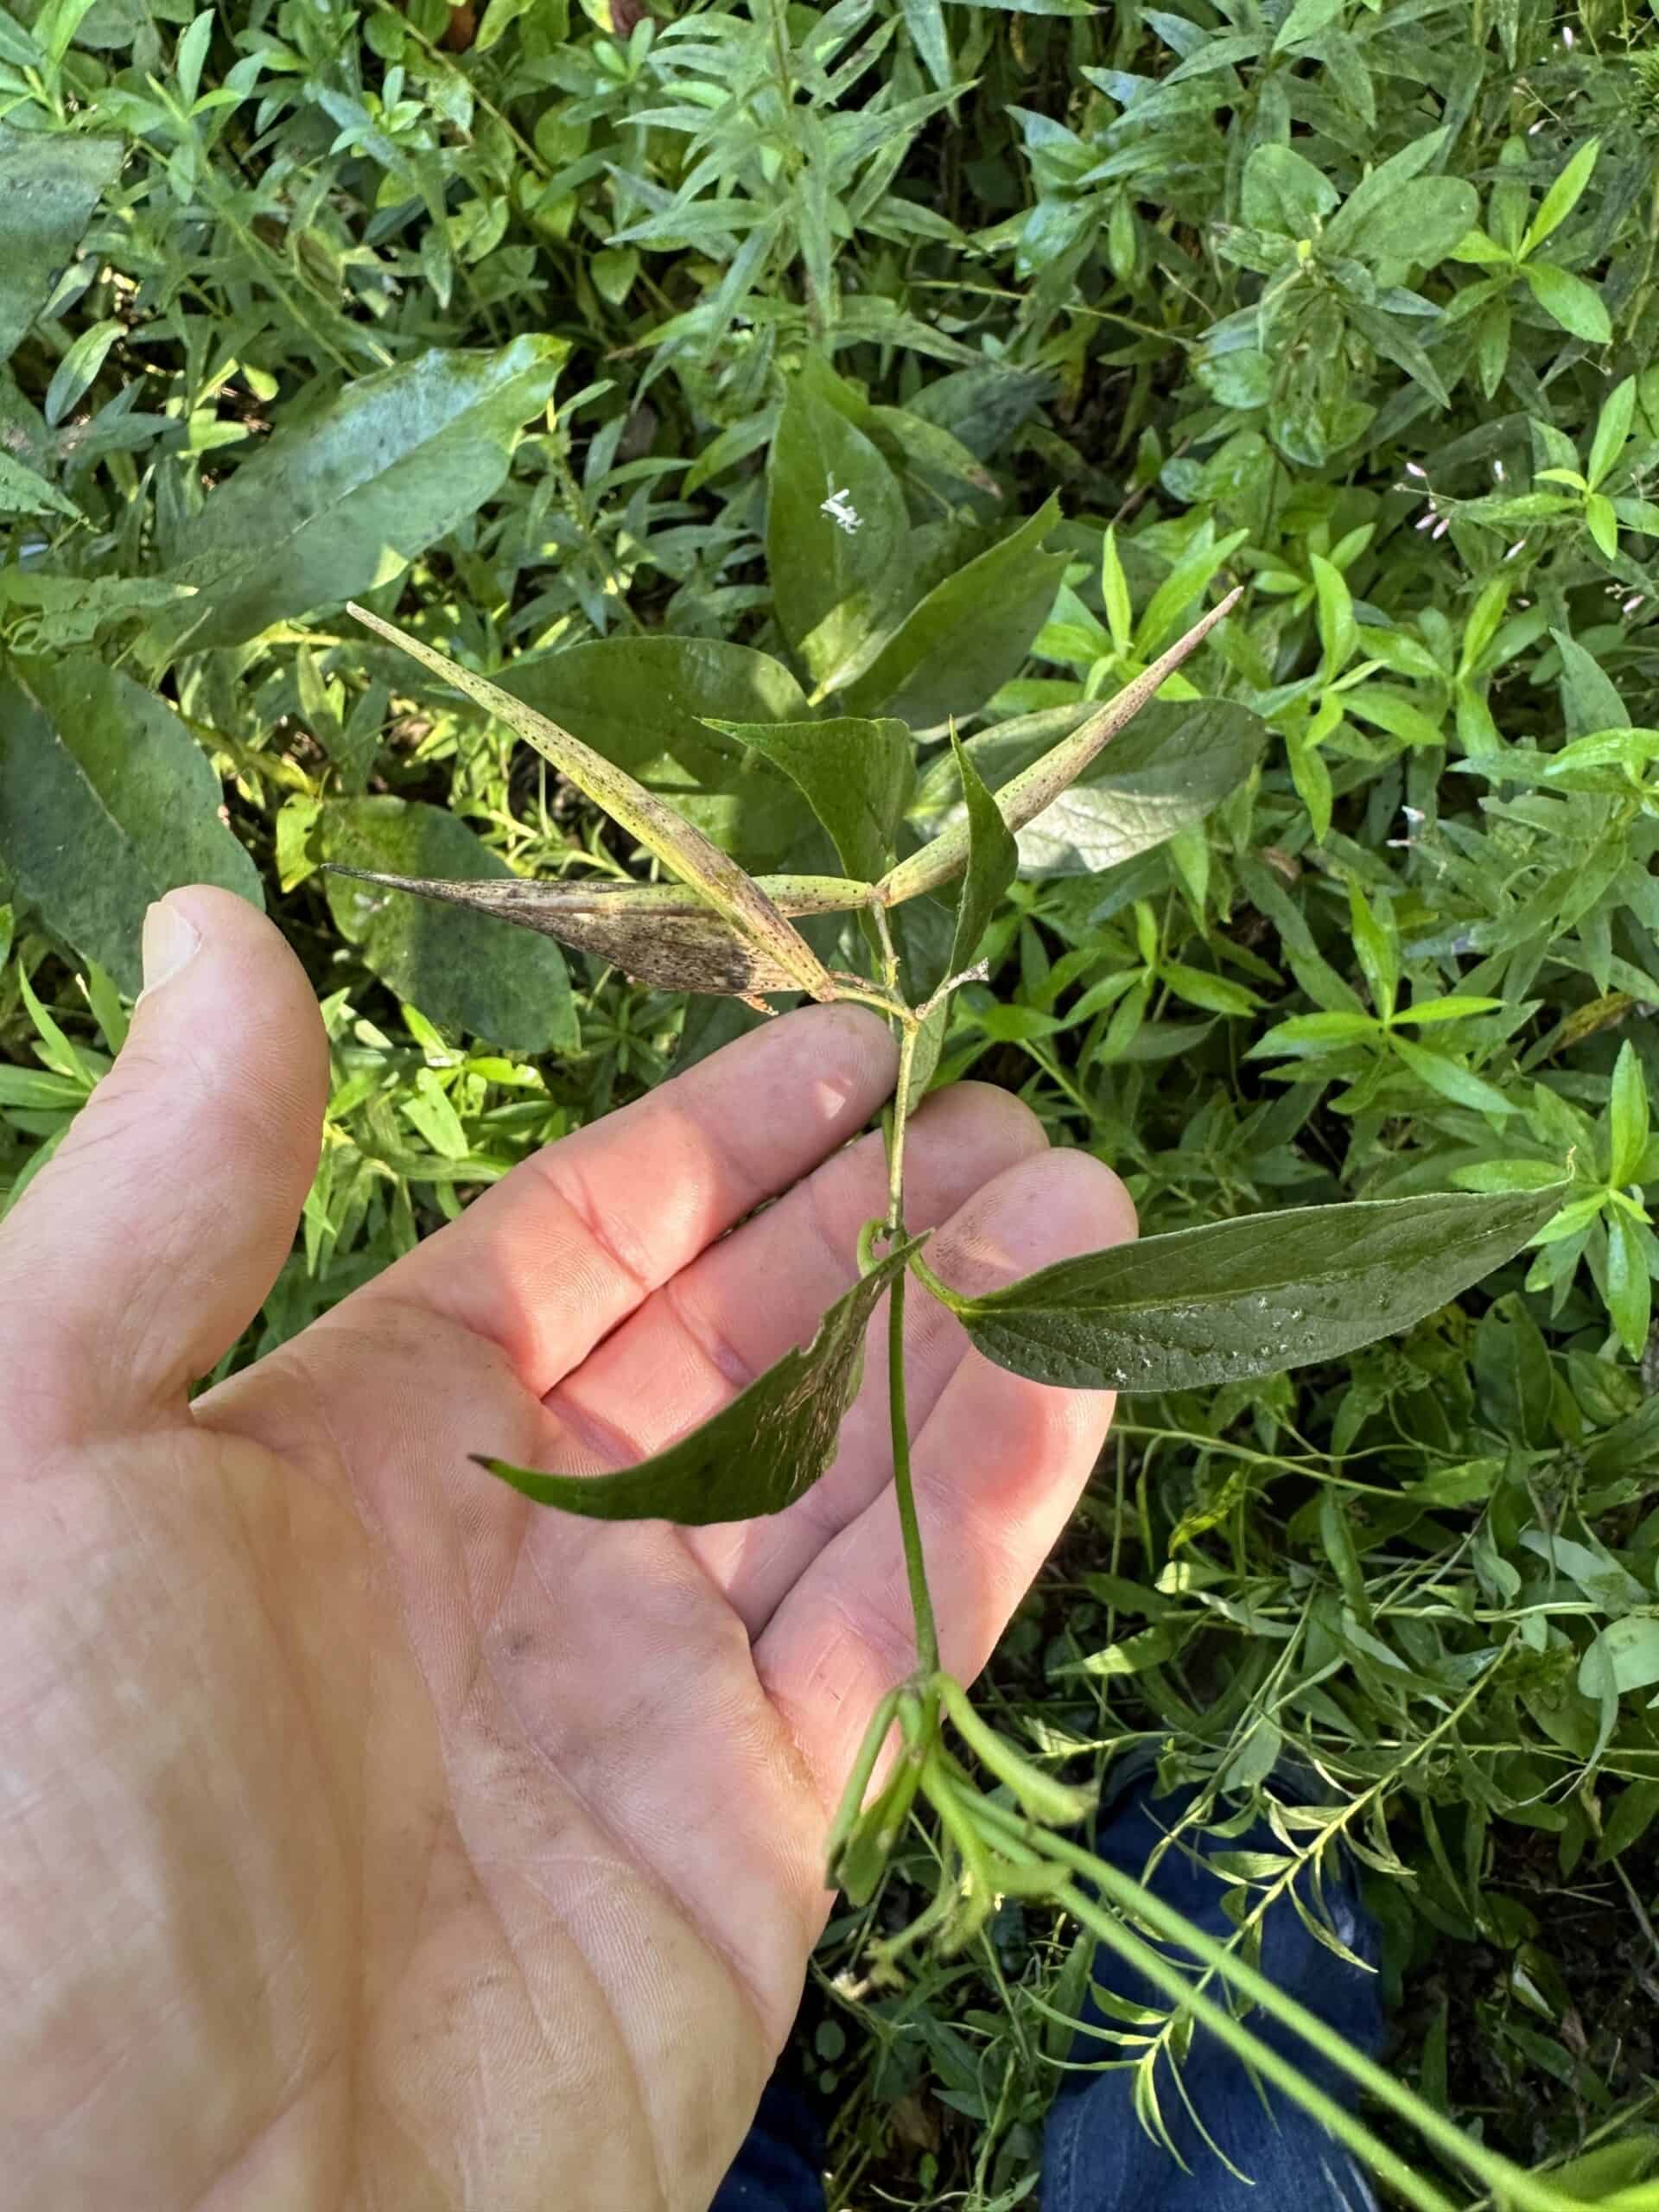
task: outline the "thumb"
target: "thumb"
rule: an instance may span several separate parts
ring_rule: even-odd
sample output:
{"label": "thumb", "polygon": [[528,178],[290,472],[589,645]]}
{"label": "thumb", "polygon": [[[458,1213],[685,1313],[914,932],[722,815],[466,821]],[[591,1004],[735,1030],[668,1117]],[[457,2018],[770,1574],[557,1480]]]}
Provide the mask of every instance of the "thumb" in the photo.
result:
{"label": "thumb", "polygon": [[182,1408],[188,1383],[210,1369],[257,1313],[286,1255],[317,1161],[327,1076],[327,1039],[303,969],[274,926],[245,900],[200,885],[172,893],[147,911],[143,944],[145,986],[118,1058],[0,1233],[0,1401],[27,1408],[60,1436]]}

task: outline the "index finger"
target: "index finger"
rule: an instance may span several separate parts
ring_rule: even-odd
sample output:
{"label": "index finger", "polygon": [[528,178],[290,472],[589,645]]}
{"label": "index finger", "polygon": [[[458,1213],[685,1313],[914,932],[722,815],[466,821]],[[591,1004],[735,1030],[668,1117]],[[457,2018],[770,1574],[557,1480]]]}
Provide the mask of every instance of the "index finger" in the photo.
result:
{"label": "index finger", "polygon": [[460,1220],[444,1228],[346,1302],[385,1299],[421,1306],[500,1344],[529,1389],[543,1395],[652,1293],[757,1205],[788,1188],[863,1128],[893,1089],[897,1049],[880,1018],[861,1007],[837,1005],[803,1008],[739,1039],[625,1109],[544,1148],[479,1198]]}

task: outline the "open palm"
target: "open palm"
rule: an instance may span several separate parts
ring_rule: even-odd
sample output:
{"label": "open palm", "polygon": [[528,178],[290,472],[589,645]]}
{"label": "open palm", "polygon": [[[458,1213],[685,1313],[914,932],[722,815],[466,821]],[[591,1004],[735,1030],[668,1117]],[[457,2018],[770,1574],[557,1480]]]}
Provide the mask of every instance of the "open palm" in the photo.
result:
{"label": "open palm", "polygon": [[[645,2212],[707,2205],[787,2031],[825,1906],[821,1850],[828,1815],[874,1700],[914,1659],[893,1501],[879,1341],[831,1475],[782,1516],[696,1532],[581,1522],[535,1509],[468,1464],[479,1449],[532,1465],[601,1470],[660,1448],[798,1341],[855,1275],[857,1230],[882,1204],[879,1142],[853,1143],[892,1082],[892,1050],[873,1016],[836,1007],[788,1017],[521,1167],[453,1224],[256,1368],[189,1404],[187,1394],[257,1311],[287,1249],[316,1157],[327,1054],[309,987],[274,930],[234,899],[197,888],[167,902],[200,946],[141,1007],[118,1066],[0,1235],[0,2137],[13,2147],[7,2201],[23,2208],[441,2207]],[[908,1357],[918,1489],[947,1665],[974,1672],[1058,1531],[1099,1447],[1110,1402],[1031,1385],[982,1362],[944,1311],[918,1300]],[[1036,1122],[1006,1095],[967,1086],[933,1102],[914,1124],[910,1212],[946,1278],[972,1289],[1134,1233],[1122,1185],[1081,1154],[1046,1155]]]}

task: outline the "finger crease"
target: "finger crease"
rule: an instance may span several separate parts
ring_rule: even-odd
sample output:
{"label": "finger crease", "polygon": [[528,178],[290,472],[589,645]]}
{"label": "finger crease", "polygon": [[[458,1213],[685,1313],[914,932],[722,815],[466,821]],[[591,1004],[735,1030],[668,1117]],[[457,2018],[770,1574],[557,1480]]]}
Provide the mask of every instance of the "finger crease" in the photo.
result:
{"label": "finger crease", "polygon": [[658,1294],[672,1320],[711,1368],[726,1382],[739,1390],[747,1388],[755,1379],[758,1370],[707,1313],[698,1314],[688,1294],[681,1288],[682,1278],[671,1278]]}
{"label": "finger crease", "polygon": [[568,1162],[556,1174],[550,1173],[549,1180],[555,1195],[564,1203],[578,1224],[604,1258],[644,1300],[660,1286],[651,1270],[628,1256],[620,1247],[613,1230],[579,1174],[572,1173]]}

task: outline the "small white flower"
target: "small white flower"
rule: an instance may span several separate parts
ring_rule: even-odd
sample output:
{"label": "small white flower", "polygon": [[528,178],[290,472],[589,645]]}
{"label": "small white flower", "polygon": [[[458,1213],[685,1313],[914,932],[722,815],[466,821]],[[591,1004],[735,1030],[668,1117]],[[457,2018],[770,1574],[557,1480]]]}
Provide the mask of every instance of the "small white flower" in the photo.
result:
{"label": "small white flower", "polygon": [[855,535],[861,526],[862,519],[852,504],[848,488],[835,489],[831,480],[831,488],[827,498],[821,504],[819,512],[832,520],[847,534]]}

